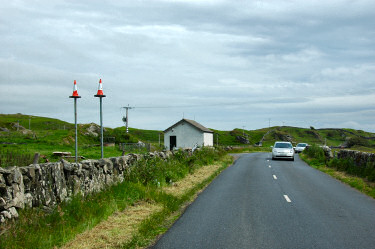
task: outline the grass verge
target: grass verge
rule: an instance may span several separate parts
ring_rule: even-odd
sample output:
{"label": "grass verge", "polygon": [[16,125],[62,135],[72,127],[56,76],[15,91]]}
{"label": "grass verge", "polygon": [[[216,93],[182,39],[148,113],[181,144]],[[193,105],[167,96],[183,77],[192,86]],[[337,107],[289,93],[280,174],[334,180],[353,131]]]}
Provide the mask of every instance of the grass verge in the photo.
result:
{"label": "grass verge", "polygon": [[375,183],[367,181],[366,179],[359,177],[351,175],[342,171],[339,171],[333,168],[326,167],[325,163],[324,163],[319,160],[308,157],[306,154],[300,154],[301,159],[314,168],[319,170],[347,184],[365,194],[375,199]]}

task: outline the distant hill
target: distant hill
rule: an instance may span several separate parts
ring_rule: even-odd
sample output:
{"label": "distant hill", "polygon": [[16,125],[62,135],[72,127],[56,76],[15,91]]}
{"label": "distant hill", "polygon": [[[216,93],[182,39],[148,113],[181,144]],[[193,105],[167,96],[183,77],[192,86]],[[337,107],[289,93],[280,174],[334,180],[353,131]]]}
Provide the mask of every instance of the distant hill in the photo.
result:
{"label": "distant hill", "polygon": [[[212,129],[215,133],[214,138],[214,144],[225,145],[254,145],[261,142],[262,146],[271,146],[274,142],[279,140],[290,141],[295,144],[301,142],[305,142],[311,144],[326,144],[329,146],[348,146],[354,148],[375,148],[375,134],[361,130],[347,129],[324,129],[304,128],[284,126],[280,126],[253,130],[249,130],[235,129],[231,131],[223,131]],[[52,146],[57,150],[71,150],[74,145],[75,132],[73,124],[63,121],[46,117],[42,117],[19,114],[0,114],[0,144],[25,144],[24,148],[29,151],[40,150]],[[109,128],[105,128],[104,135],[104,140],[108,142],[123,143],[136,143],[139,141],[157,144],[159,143],[159,135],[163,131],[129,128],[129,133],[126,133],[125,127],[119,127],[114,129]],[[79,124],[78,131],[78,141],[80,146],[89,146],[100,143],[99,136],[100,130],[98,125],[93,124]],[[160,135],[160,140],[163,144],[163,135]]]}

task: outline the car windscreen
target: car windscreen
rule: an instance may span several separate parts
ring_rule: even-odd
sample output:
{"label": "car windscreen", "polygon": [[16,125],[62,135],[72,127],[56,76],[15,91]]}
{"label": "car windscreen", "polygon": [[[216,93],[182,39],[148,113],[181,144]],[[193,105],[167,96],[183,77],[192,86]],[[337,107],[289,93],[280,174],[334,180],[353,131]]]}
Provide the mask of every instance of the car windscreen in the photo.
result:
{"label": "car windscreen", "polygon": [[301,143],[296,146],[298,147],[306,147],[308,145],[304,143]]}
{"label": "car windscreen", "polygon": [[292,145],[289,143],[276,143],[274,147],[277,148],[292,148]]}

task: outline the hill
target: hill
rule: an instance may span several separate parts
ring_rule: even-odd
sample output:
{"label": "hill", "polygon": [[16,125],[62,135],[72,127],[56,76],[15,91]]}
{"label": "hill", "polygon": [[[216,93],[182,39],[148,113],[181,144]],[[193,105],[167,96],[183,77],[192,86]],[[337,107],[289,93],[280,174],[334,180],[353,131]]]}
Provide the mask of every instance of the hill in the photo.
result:
{"label": "hill", "polygon": [[[53,158],[52,152],[57,151],[63,151],[70,152],[74,156],[74,149],[75,135],[74,124],[51,118],[17,114],[0,114],[0,164],[2,165],[13,158],[24,157],[26,161],[32,161],[33,154],[37,152],[41,154],[44,161],[58,160],[58,158]],[[301,142],[305,142],[311,144],[325,144],[329,146],[344,146],[367,151],[375,151],[375,134],[359,130],[347,129],[324,129],[304,128],[283,126],[281,127],[273,127],[254,130],[249,130],[235,129],[231,131],[223,131],[212,129],[214,132],[214,143],[222,146],[235,145],[251,146],[260,143],[261,146],[268,147],[278,140],[290,141],[294,144]],[[118,144],[125,143],[136,143],[140,142],[149,143],[153,146],[150,150],[156,150],[159,146],[159,135],[161,144],[163,146],[163,138],[162,131],[129,128],[129,133],[126,133],[125,127],[120,127],[113,129],[109,128],[105,128],[104,133],[104,141],[116,145],[113,147],[105,147],[105,157],[114,156],[118,156],[123,153]],[[100,143],[100,127],[92,122],[91,124],[78,124],[78,135],[79,155],[88,158],[100,158],[100,149],[98,146]],[[130,149],[126,149],[128,153]]]}

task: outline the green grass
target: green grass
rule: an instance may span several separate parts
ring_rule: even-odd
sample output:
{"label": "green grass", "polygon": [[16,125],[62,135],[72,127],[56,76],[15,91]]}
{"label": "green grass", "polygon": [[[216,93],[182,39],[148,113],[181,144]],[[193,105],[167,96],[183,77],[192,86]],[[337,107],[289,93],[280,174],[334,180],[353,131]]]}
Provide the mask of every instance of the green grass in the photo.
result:
{"label": "green grass", "polygon": [[[188,157],[182,152],[176,156],[166,161],[159,159],[147,159],[141,163],[145,166],[141,168],[135,167],[134,172],[126,176],[126,181],[110,187],[103,191],[83,197],[79,195],[73,197],[71,201],[63,203],[46,213],[40,209],[21,210],[19,219],[9,224],[7,230],[0,237],[0,248],[50,248],[62,245],[72,239],[79,233],[91,228],[115,212],[124,210],[129,205],[141,200],[152,201],[163,204],[164,210],[147,220],[132,243],[138,245],[143,245],[165,230],[165,220],[169,215],[177,210],[195,193],[200,189],[202,185],[196,187],[183,197],[178,198],[159,191],[159,187],[169,184],[170,180],[176,181],[193,172],[200,167],[222,160],[225,154],[223,151],[215,151],[211,149],[198,150],[192,157]],[[222,169],[232,162],[226,158]]]}
{"label": "green grass", "polygon": [[125,207],[134,203],[138,200],[145,198],[146,189],[143,185],[136,183],[123,182],[123,183],[113,186],[102,192],[94,194],[84,198],[78,195],[73,197],[71,201],[60,205],[47,214],[41,209],[24,210],[20,212],[20,219],[13,223],[9,230],[1,236],[1,241],[0,248],[51,248],[55,246],[60,246],[72,239],[75,235],[93,227],[101,221],[105,219],[114,212],[123,210]]}

